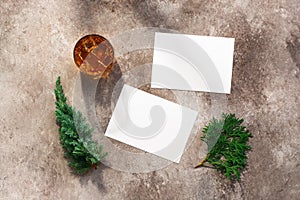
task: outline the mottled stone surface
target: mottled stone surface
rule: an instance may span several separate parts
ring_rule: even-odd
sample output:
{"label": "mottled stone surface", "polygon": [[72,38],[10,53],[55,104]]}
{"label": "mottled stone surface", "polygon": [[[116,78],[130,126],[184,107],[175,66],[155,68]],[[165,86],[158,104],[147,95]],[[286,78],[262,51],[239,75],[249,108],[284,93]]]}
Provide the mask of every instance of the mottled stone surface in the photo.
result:
{"label": "mottled stone surface", "polygon": [[[84,1],[76,0],[57,0],[45,1],[29,0],[23,1],[12,0],[1,2],[0,7],[1,16],[0,21],[0,86],[1,90],[0,113],[0,199],[227,199],[299,199],[300,191],[300,107],[299,103],[300,89],[300,0],[272,0],[267,1],[255,0],[233,0],[227,1],[205,0],[140,1],[134,0],[127,1],[99,0]],[[207,168],[193,169],[193,165],[199,160],[200,140],[194,140],[183,156],[180,164],[173,164],[163,169],[148,173],[133,174],[117,171],[103,166],[98,169],[82,177],[76,176],[71,173],[63,156],[53,114],[54,106],[53,87],[57,76],[61,75],[66,94],[71,99],[75,78],[78,72],[72,58],[72,50],[77,40],[85,34],[97,33],[109,38],[128,30],[143,27],[156,27],[172,29],[182,33],[216,36],[236,37],[232,90],[232,94],[227,95],[228,104],[226,111],[234,112],[245,119],[245,123],[255,136],[250,140],[253,149],[249,154],[249,164],[242,177],[241,182],[232,184],[216,171]],[[139,62],[149,62],[150,54],[145,55],[137,54],[122,57],[119,62],[121,70],[125,71]],[[196,93],[199,100],[199,106],[211,106],[209,95],[204,93]],[[203,113],[205,120],[198,124],[200,128],[211,118]],[[163,96],[172,100],[172,94],[161,92],[157,95]]]}

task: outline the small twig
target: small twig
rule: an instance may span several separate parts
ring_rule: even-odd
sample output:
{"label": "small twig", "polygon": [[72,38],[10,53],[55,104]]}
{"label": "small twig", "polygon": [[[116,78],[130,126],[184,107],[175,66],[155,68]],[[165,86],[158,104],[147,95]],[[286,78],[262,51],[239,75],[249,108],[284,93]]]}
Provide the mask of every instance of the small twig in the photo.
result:
{"label": "small twig", "polygon": [[197,168],[201,166],[202,166],[209,156],[209,154],[208,154],[193,168]]}

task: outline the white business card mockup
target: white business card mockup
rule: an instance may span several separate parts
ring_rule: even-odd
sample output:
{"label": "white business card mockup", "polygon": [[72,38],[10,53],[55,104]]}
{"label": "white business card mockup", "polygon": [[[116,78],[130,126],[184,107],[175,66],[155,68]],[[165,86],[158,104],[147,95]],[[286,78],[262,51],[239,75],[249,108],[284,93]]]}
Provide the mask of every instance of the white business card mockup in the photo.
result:
{"label": "white business card mockup", "polygon": [[186,107],[177,104],[151,94],[125,84],[122,90],[107,128],[105,134],[105,136],[119,141],[166,159],[179,163],[180,159],[182,155],[198,114],[198,112]]}
{"label": "white business card mockup", "polygon": [[234,38],[204,36],[180,34],[168,33],[155,33],[154,50],[152,71],[151,84],[151,88],[162,88],[184,90],[220,93],[230,93],[232,73],[234,48]]}

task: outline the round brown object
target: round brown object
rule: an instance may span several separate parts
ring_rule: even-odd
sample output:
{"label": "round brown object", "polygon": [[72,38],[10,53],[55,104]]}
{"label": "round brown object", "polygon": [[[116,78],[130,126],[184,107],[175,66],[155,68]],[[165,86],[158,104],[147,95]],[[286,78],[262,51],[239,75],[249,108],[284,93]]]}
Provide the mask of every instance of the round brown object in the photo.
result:
{"label": "round brown object", "polygon": [[81,71],[85,73],[93,76],[96,78],[103,77],[101,78],[106,78],[109,74],[114,62],[114,54],[113,47],[107,39],[102,36],[93,34],[94,35],[87,35],[83,37],[76,43],[73,54],[74,56],[74,60],[77,66]]}

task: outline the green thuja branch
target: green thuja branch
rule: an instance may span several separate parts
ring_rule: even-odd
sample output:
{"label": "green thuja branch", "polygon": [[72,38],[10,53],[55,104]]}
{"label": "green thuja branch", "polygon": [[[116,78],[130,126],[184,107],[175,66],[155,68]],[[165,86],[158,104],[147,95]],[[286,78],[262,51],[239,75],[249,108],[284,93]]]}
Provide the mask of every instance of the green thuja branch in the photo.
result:
{"label": "green thuja branch", "polygon": [[73,168],[78,174],[82,174],[93,168],[100,164],[100,160],[104,159],[107,155],[107,153],[102,153],[102,146],[95,143],[92,139],[92,135],[93,129],[90,127],[80,111],[77,111],[72,107],[67,104],[67,100],[63,91],[63,89],[60,80],[59,76],[56,82],[56,87],[54,91],[56,99],[56,109],[55,114],[57,123],[59,127],[60,139],[62,145],[65,150],[65,155],[69,160],[69,166]]}
{"label": "green thuja branch", "polygon": [[247,157],[246,152],[251,149],[251,146],[247,145],[249,138],[253,135],[245,128],[247,127],[240,125],[243,123],[243,119],[236,118],[234,114],[223,114],[222,119],[218,120],[214,118],[210,123],[203,128],[203,135],[200,139],[207,144],[208,148],[208,154],[198,163],[196,167],[203,166],[206,162],[212,165],[219,171],[231,180],[235,179],[240,181],[240,175],[242,171],[246,166],[247,162]]}

